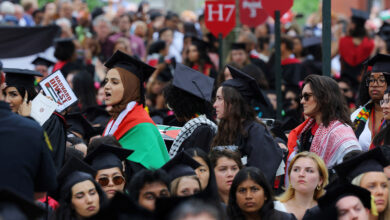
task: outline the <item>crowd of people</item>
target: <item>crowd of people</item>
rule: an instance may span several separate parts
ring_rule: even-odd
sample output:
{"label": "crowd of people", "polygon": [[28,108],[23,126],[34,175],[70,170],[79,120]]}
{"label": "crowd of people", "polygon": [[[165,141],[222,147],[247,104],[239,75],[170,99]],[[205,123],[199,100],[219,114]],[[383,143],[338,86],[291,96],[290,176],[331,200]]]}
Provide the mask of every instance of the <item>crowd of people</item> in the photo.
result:
{"label": "crowd of people", "polygon": [[[3,177],[0,183],[0,219],[165,219],[169,220],[210,219],[220,220],[225,219],[343,219],[390,220],[389,180],[390,176],[390,80],[389,23],[379,18],[375,10],[370,14],[353,8],[351,18],[332,13],[332,76],[323,76],[321,60],[321,14],[317,12],[310,16],[303,28],[296,24],[297,15],[282,21],[281,55],[283,107],[282,115],[277,115],[274,66],[274,33],[271,19],[253,29],[242,25],[236,41],[231,43],[224,67],[219,65],[221,58],[217,52],[222,46],[205,26],[204,15],[188,11],[180,13],[151,8],[147,1],[142,1],[137,8],[130,8],[126,1],[108,1],[105,7],[89,10],[85,1],[61,0],[50,2],[38,9],[36,0],[0,2],[0,24],[17,28],[56,25],[61,29],[53,43],[55,60],[40,55],[32,61],[36,69],[0,67],[0,173]],[[42,93],[38,82],[59,69],[79,100],[61,112],[55,111],[40,126],[32,113],[32,101]]]}

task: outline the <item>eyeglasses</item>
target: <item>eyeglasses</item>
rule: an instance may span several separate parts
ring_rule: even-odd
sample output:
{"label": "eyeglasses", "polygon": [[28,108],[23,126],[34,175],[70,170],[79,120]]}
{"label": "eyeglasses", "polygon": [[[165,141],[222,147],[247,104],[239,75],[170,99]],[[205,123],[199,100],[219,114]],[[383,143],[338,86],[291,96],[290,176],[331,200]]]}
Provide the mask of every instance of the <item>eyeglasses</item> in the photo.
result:
{"label": "eyeglasses", "polygon": [[386,79],[384,77],[380,77],[376,79],[374,78],[367,78],[366,81],[366,86],[374,86],[375,82],[376,82],[378,86],[384,86],[386,83]]}
{"label": "eyeglasses", "polygon": [[389,97],[388,99],[384,99],[380,100],[380,105],[388,104],[390,101]]}
{"label": "eyeglasses", "polygon": [[[113,183],[116,185],[121,185],[125,180],[123,176],[114,176],[112,179]],[[102,177],[98,179],[98,183],[103,187],[107,186],[109,184],[110,178],[106,177]]]}
{"label": "eyeglasses", "polygon": [[308,101],[311,96],[313,96],[313,94],[311,93],[304,93],[304,94],[299,96],[299,97],[300,100],[305,99],[303,100]]}

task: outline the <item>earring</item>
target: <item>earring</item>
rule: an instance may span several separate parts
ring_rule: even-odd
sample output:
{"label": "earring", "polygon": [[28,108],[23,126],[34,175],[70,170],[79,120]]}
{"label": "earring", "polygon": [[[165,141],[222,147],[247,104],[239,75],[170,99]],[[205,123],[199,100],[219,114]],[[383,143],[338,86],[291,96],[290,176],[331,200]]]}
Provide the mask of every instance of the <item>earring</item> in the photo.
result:
{"label": "earring", "polygon": [[322,189],[321,188],[321,186],[319,185],[315,188],[318,190]]}

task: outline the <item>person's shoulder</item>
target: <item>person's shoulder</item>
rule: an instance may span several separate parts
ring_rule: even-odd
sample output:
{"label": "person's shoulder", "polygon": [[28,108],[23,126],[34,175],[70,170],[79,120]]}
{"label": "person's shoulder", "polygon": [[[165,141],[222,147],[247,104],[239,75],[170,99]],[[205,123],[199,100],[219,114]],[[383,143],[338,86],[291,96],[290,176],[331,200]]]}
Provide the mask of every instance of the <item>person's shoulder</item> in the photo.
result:
{"label": "person's shoulder", "polygon": [[275,209],[271,209],[269,212],[268,214],[267,212],[267,217],[264,219],[275,219],[292,220],[296,220],[296,218],[293,214],[280,211],[279,211]]}
{"label": "person's shoulder", "polygon": [[21,128],[19,129],[27,130],[36,131],[34,130],[42,131],[42,128],[37,121],[36,121],[32,118],[28,118],[21,116],[17,114],[13,114],[11,115],[10,116],[10,122],[12,122],[12,125],[10,126]]}

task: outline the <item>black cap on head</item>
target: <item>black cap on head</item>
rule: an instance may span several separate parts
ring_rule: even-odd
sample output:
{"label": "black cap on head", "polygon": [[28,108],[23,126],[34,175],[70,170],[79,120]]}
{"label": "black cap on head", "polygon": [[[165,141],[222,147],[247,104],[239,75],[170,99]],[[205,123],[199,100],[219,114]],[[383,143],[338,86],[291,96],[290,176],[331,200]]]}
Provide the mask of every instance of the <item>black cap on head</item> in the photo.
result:
{"label": "black cap on head", "polygon": [[[370,211],[371,207],[371,193],[367,190],[358,186],[350,184],[351,183],[333,183],[335,184],[328,185],[327,190],[325,195],[321,197],[318,201],[318,206],[323,210],[329,207],[335,209],[336,209],[336,206],[337,202],[341,199],[347,196],[353,196],[357,197],[361,201],[365,208],[369,209]],[[336,210],[332,213],[337,213],[337,210]]]}
{"label": "black cap on head", "polygon": [[96,135],[98,135],[98,133],[94,127],[92,125],[82,114],[78,113],[70,113],[65,116],[68,125],[70,125],[69,129],[68,130],[76,133],[82,136],[83,139],[87,140],[92,137]]}
{"label": "black cap on head", "polygon": [[5,188],[0,188],[0,213],[1,219],[36,219],[43,216],[46,212],[45,210],[37,205],[32,201],[25,197],[21,194],[11,189]]}
{"label": "black cap on head", "polygon": [[197,71],[182,64],[178,63],[175,69],[175,74],[173,80],[173,86],[183,90],[204,100],[211,102],[213,87],[214,83],[214,79],[203,74]]}
{"label": "black cap on head", "polygon": [[73,185],[77,183],[89,180],[93,181],[97,171],[84,162],[74,157],[72,157],[65,163],[57,177],[57,179],[60,187],[60,197],[65,198],[66,194],[70,192]]}
{"label": "black cap on head", "polygon": [[28,69],[8,68],[4,68],[3,71],[5,72],[6,76],[6,80],[5,80],[7,87],[13,86],[30,87],[34,87],[35,76],[42,76],[42,74],[36,71],[28,70]]}
{"label": "black cap on head", "polygon": [[351,7],[352,15],[352,19],[357,20],[363,22],[364,22],[369,19],[369,13],[367,12],[352,8]]}
{"label": "black cap on head", "polygon": [[122,68],[130,72],[135,75],[139,78],[141,83],[147,81],[151,74],[155,71],[154,67],[148,65],[140,60],[137,59],[119,50],[117,50],[106,62],[104,65],[109,69],[117,67]]}
{"label": "black cap on head", "polygon": [[313,46],[321,45],[322,40],[321,37],[307,37],[309,38],[304,38],[302,42],[302,44],[303,48],[307,48]]}
{"label": "black cap on head", "polygon": [[367,65],[370,66],[372,66],[372,72],[381,72],[385,73],[390,74],[390,55],[380,54],[378,54],[374,56],[374,57],[367,61]]}
{"label": "black cap on head", "polygon": [[232,43],[231,46],[231,50],[246,50],[246,44],[244,43]]}
{"label": "black cap on head", "polygon": [[54,41],[55,44],[60,44],[61,46],[65,46],[69,44],[73,44],[73,41],[76,39],[74,38],[55,38]]}
{"label": "black cap on head", "polygon": [[38,57],[33,60],[32,63],[32,64],[37,65],[43,65],[47,67],[49,67],[55,64],[55,63],[43,57],[38,56]]}
{"label": "black cap on head", "polygon": [[383,172],[384,167],[386,167],[389,163],[383,154],[382,150],[379,147],[374,149],[360,154],[347,160],[340,164],[335,166],[334,169],[336,170],[337,174],[342,180],[345,180],[350,183],[353,179],[361,174],[368,172]]}
{"label": "black cap on head", "polygon": [[91,165],[94,169],[98,170],[107,169],[115,167],[118,167],[122,172],[122,161],[128,157],[135,151],[131,150],[125,149],[114,146],[107,144],[100,144],[95,150],[88,154],[84,160],[86,162]]}
{"label": "black cap on head", "polygon": [[191,176],[196,175],[195,170],[197,168],[202,165],[195,160],[187,153],[183,151],[179,153],[164,165],[161,169],[165,170],[168,174],[171,182],[177,178],[184,176]]}
{"label": "black cap on head", "polygon": [[255,79],[242,71],[230,65],[227,65],[231,74],[233,78],[222,83],[222,86],[227,86],[235,88],[243,97],[246,101],[250,104],[252,100],[257,100],[261,103],[265,105],[267,105],[267,104],[266,100],[257,83]]}
{"label": "black cap on head", "polygon": [[204,41],[196,36],[191,36],[191,44],[195,45],[199,50],[207,50],[208,46],[208,43]]}

